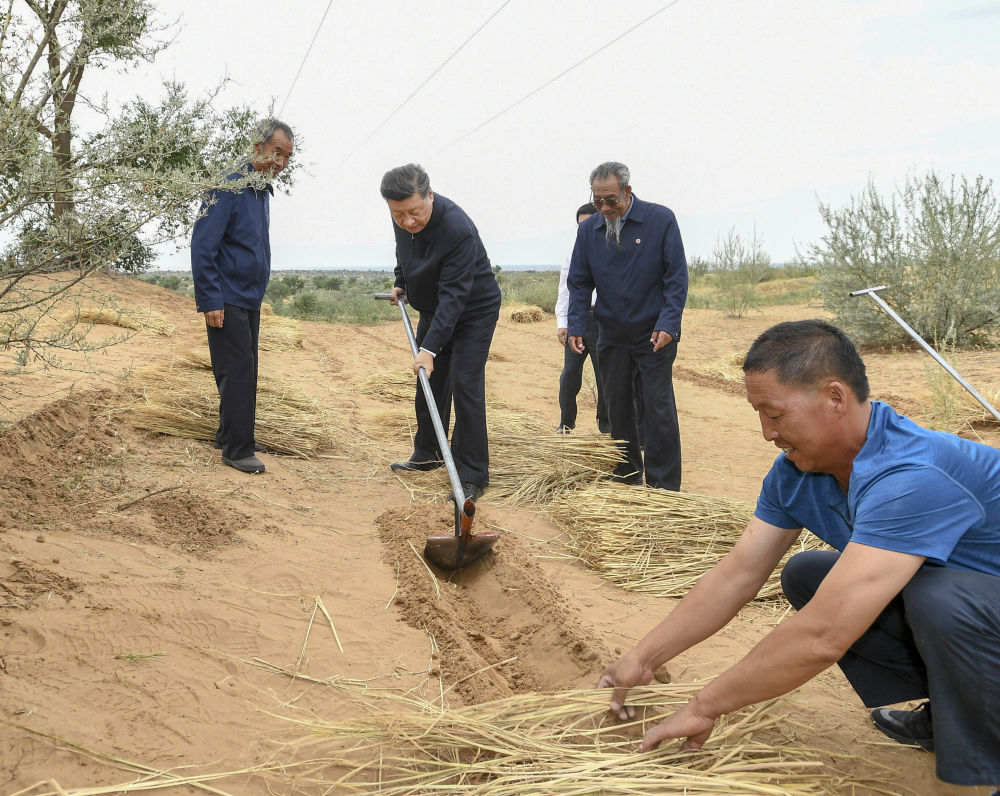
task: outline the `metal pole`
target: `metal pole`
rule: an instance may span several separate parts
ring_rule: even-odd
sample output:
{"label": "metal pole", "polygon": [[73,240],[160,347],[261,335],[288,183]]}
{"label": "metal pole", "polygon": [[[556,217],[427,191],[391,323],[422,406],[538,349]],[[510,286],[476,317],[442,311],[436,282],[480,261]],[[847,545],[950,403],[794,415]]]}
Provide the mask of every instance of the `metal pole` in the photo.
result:
{"label": "metal pole", "polygon": [[849,292],[851,297],[855,297],[860,295],[867,294],[943,367],[947,372],[959,382],[969,393],[976,400],[1000,422],[1000,412],[995,408],[958,373],[954,368],[939,355],[937,351],[924,341],[917,332],[908,325],[876,292],[885,289],[884,285]]}

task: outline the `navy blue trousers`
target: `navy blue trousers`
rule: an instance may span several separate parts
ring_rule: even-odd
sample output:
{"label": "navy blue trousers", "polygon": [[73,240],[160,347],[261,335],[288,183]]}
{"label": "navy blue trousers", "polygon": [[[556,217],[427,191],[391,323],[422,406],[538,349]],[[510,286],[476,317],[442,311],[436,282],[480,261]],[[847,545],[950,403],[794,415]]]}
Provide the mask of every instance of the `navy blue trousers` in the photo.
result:
{"label": "navy blue trousers", "polygon": [[[931,699],[937,775],[942,781],[965,786],[1000,784],[1000,577],[955,568],[924,565],[838,663],[867,708],[927,698]],[[832,551],[805,551],[792,557],[782,572],[782,588],[796,610],[807,603],[840,555]]]}
{"label": "navy blue trousers", "polygon": [[583,339],[585,350],[582,354],[575,353],[569,345],[565,345],[563,368],[559,380],[559,388],[560,426],[570,429],[575,428],[578,413],[577,398],[582,382],[584,364],[589,355],[593,369],[597,394],[597,406],[596,417],[598,429],[601,433],[610,433],[610,427],[600,372],[599,354],[596,347],[599,334],[599,326],[591,310],[588,319],[587,332]]}
{"label": "navy blue trousers", "polygon": [[[495,307],[474,311],[467,310],[458,320],[451,338],[434,359],[434,369],[429,379],[445,432],[449,431],[452,403],[455,411],[455,422],[450,441],[450,450],[461,482],[486,487],[489,481],[489,458],[485,398],[485,367],[499,314],[499,302]],[[418,380],[415,399],[417,427],[412,458],[417,461],[440,460],[442,457],[425,397]],[[420,313],[416,336],[419,345],[429,330],[433,315]]]}
{"label": "navy blue trousers", "polygon": [[[629,345],[599,341],[598,348],[602,376],[612,435],[618,441],[624,457],[614,472],[617,478],[632,483],[642,483],[643,472],[648,486],[678,491],[681,483],[681,442],[672,379],[672,368],[677,352],[677,342],[673,341],[655,353],[647,336]],[[640,441],[640,421],[643,425],[644,457]],[[642,418],[637,418],[637,411],[642,413]]]}
{"label": "navy blue trousers", "polygon": [[260,312],[225,303],[223,326],[219,328],[206,325],[212,367],[220,397],[219,420],[215,443],[222,448],[222,455],[231,460],[237,460],[254,455],[255,434],[254,430],[258,372],[258,347]]}

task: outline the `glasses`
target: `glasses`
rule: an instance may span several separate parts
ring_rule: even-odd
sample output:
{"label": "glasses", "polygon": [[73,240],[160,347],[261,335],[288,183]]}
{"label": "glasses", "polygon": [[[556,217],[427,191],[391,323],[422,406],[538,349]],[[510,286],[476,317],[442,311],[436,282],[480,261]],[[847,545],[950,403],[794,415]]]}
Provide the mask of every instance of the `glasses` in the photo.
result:
{"label": "glasses", "polygon": [[619,204],[622,200],[620,195],[618,196],[604,198],[592,196],[591,201],[595,208],[600,209],[606,203],[609,207],[613,207]]}

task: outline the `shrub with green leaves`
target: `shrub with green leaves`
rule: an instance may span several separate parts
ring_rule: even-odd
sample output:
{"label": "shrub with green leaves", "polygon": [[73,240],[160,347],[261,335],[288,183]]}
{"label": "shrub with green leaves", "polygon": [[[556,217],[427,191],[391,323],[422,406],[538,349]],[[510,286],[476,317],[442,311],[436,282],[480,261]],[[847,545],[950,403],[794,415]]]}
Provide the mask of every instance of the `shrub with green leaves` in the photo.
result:
{"label": "shrub with green leaves", "polygon": [[820,268],[820,285],[825,307],[835,314],[835,321],[863,345],[910,344],[908,334],[867,296],[849,297],[851,291],[885,284],[881,297],[927,341],[951,339],[958,344],[997,344],[1000,334],[1000,209],[990,181],[980,176],[970,182],[965,176],[942,179],[932,172],[925,176],[910,178],[888,198],[883,197],[871,183],[844,208],[836,209],[820,203],[819,210],[828,232],[809,249],[810,261]]}
{"label": "shrub with green leaves", "polygon": [[768,276],[770,268],[770,259],[762,247],[762,241],[757,237],[756,230],[750,241],[744,241],[732,227],[726,237],[718,239],[711,261],[712,270],[717,274],[717,284],[722,296],[724,308],[729,315],[742,318],[750,308],[755,305],[757,285]]}

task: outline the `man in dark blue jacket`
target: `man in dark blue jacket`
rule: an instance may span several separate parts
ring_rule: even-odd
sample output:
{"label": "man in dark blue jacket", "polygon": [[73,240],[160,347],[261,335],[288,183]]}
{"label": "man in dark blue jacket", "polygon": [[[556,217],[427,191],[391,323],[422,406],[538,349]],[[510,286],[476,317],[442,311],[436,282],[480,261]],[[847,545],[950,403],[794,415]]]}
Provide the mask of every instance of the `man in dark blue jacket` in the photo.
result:
{"label": "man in dark blue jacket", "polygon": [[[607,162],[595,168],[590,177],[592,201],[600,213],[580,224],[567,281],[570,297],[568,320],[569,345],[578,353],[583,353],[592,290],[598,289],[593,311],[601,329],[597,346],[612,436],[621,442],[624,459],[614,472],[617,480],[641,485],[644,470],[648,486],[679,491],[681,479],[681,448],[671,375],[688,287],[686,258],[674,212],[663,206],[640,200],[631,193],[629,169],[622,163]],[[638,369],[645,420],[645,463],[640,446],[633,391],[633,367]]]}
{"label": "man in dark blue jacket", "polygon": [[[476,227],[460,206],[431,190],[426,170],[414,163],[388,170],[381,183],[381,194],[387,202],[394,225],[396,258],[393,304],[405,293],[405,301],[421,312],[415,339],[420,349],[412,365],[415,375],[421,366],[426,370],[446,434],[449,426],[452,400],[455,406],[455,425],[450,448],[465,496],[476,501],[490,480],[485,400],[485,367],[501,304],[501,293]],[[417,427],[411,459],[391,464],[393,470],[431,470],[444,464],[423,392],[417,388],[415,402]]]}
{"label": "man in dark blue jacket", "polygon": [[202,214],[194,226],[191,248],[192,271],[197,309],[205,315],[212,366],[220,398],[219,421],[215,445],[222,450],[222,462],[246,473],[262,473],[266,467],[254,452],[263,449],[255,444],[254,430],[257,383],[260,308],[270,275],[269,200],[274,190],[269,182],[288,165],[294,146],[294,134],[288,125],[275,119],[266,119],[258,125],[253,160],[227,176],[226,182],[242,182],[240,187],[231,186],[212,191],[203,205]]}

